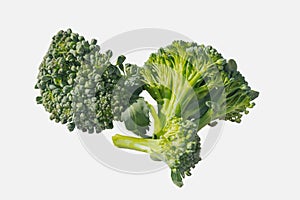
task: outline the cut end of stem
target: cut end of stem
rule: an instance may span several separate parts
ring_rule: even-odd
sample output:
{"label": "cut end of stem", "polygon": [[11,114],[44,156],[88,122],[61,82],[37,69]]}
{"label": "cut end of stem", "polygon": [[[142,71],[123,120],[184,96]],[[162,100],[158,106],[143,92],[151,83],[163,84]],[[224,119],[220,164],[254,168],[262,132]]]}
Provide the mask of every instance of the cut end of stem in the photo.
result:
{"label": "cut end of stem", "polygon": [[112,139],[113,143],[116,147],[128,149],[149,153],[150,152],[149,141],[150,139],[139,138],[128,136],[124,136],[119,134],[115,134],[117,135],[112,136]]}

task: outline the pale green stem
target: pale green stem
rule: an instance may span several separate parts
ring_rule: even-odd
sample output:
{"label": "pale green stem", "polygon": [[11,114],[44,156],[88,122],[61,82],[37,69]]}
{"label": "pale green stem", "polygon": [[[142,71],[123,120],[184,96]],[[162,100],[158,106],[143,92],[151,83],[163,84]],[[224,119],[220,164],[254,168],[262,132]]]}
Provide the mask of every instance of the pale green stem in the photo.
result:
{"label": "pale green stem", "polygon": [[154,134],[157,134],[161,129],[162,128],[161,125],[160,119],[155,109],[152,104],[147,103],[148,108],[149,106],[150,112],[154,120]]}

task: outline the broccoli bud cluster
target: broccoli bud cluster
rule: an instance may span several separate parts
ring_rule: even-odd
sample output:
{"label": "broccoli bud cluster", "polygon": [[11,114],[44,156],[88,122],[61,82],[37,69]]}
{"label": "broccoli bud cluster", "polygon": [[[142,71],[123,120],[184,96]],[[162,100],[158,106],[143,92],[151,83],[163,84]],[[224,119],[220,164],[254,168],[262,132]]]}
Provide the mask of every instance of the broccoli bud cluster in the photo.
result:
{"label": "broccoli bud cluster", "polygon": [[161,149],[161,152],[155,152],[157,155],[162,156],[162,160],[163,160],[167,163],[171,170],[171,176],[174,183],[180,187],[183,185],[182,178],[186,177],[184,175],[191,176],[191,169],[201,160],[200,155],[200,138],[197,134],[198,130],[197,125],[191,121],[184,121],[180,118],[174,117],[168,121],[162,131],[163,134],[159,137]]}
{"label": "broccoli bud cluster", "polygon": [[110,59],[112,55],[112,51],[109,51],[104,54],[100,54],[99,51],[96,51],[84,56],[84,60],[82,63],[82,67],[79,71],[76,78],[75,83],[74,89],[72,93],[73,97],[73,101],[72,105],[74,114],[74,120],[76,127],[84,132],[88,131],[89,133],[93,133],[95,131],[98,133],[105,129],[109,129],[113,128],[113,116],[112,112],[111,105],[112,92],[116,84],[121,76],[119,69],[115,66],[110,63]]}
{"label": "broccoli bud cluster", "polygon": [[82,131],[97,132],[107,128],[112,128],[112,115],[110,103],[113,88],[120,76],[118,69],[109,62],[112,53],[108,52],[104,54],[100,54],[100,48],[97,44],[96,40],[92,39],[90,43],[83,38],[69,29],[66,31],[59,31],[53,38],[50,46],[39,68],[38,80],[35,88],[40,90],[40,96],[36,97],[37,104],[42,104],[47,112],[51,113],[50,119],[58,123],[67,124],[68,129],[71,131],[76,127]]}

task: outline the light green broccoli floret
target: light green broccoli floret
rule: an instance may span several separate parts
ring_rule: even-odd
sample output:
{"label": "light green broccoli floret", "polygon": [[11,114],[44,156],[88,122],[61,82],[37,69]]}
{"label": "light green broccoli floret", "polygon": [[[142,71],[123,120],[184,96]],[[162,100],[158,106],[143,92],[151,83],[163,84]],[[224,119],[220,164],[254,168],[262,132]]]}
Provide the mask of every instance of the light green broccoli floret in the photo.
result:
{"label": "light green broccoli floret", "polygon": [[243,113],[248,114],[248,108],[252,108],[255,104],[251,102],[258,96],[258,92],[251,90],[244,78],[237,70],[235,61],[231,60],[226,61],[216,50],[211,47],[182,41],[176,41],[164,48],[159,49],[157,53],[153,53],[143,67],[140,69],[141,79],[145,85],[144,87],[148,92],[158,103],[157,112],[152,105],[148,105],[151,113],[154,119],[154,131],[152,139],[143,139],[117,135],[113,137],[114,144],[118,147],[147,152],[150,156],[156,160],[161,160],[168,164],[171,170],[171,176],[174,183],[179,186],[183,186],[182,179],[185,175],[190,175],[190,169],[194,167],[200,159],[200,140],[197,133],[203,127],[210,124],[216,120],[228,120],[236,122],[240,122]]}
{"label": "light green broccoli floret", "polygon": [[183,184],[182,179],[185,175],[190,176],[191,174],[190,170],[201,160],[199,155],[200,151],[200,139],[197,133],[197,125],[190,121],[184,121],[180,118],[171,118],[167,123],[160,133],[156,138],[137,138],[128,136],[116,135],[112,138],[114,143],[117,147],[130,149],[144,152],[149,153],[152,159],[155,160],[163,161],[170,167],[171,171],[171,176],[173,181],[177,186],[181,187]]}

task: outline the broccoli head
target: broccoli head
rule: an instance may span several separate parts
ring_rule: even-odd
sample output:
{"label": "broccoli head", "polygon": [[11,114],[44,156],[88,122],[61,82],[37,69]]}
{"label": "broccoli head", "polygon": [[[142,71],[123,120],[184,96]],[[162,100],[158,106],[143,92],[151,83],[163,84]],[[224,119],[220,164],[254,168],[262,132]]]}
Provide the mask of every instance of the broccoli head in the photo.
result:
{"label": "broccoli head", "polygon": [[100,132],[105,129],[112,128],[113,117],[110,103],[112,96],[112,89],[121,77],[118,67],[110,63],[110,59],[112,55],[111,51],[102,54],[96,40],[92,39],[90,43],[83,38],[69,29],[66,31],[59,31],[53,38],[50,46],[39,68],[38,80],[35,88],[40,90],[40,95],[36,99],[37,103],[43,105],[47,112],[51,113],[50,119],[63,124],[67,124],[69,130],[73,131],[75,127],[83,131],[94,132]]}
{"label": "broccoli head", "polygon": [[221,54],[211,47],[188,42],[176,41],[164,48],[159,49],[157,53],[153,53],[145,64],[140,70],[142,82],[145,84],[144,88],[158,103],[157,111],[152,105],[148,105],[154,120],[154,133],[151,139],[136,138],[117,135],[113,137],[114,144],[119,147],[141,151],[149,153],[154,160],[162,160],[170,167],[172,180],[176,185],[181,187],[183,185],[182,180],[186,175],[190,175],[190,169],[194,167],[200,160],[200,139],[197,134],[200,129],[216,120],[228,120],[239,123],[243,113],[248,114],[248,109],[254,106],[253,100],[258,96],[258,92],[251,90],[241,73],[237,71],[236,63],[232,60],[226,61]]}

